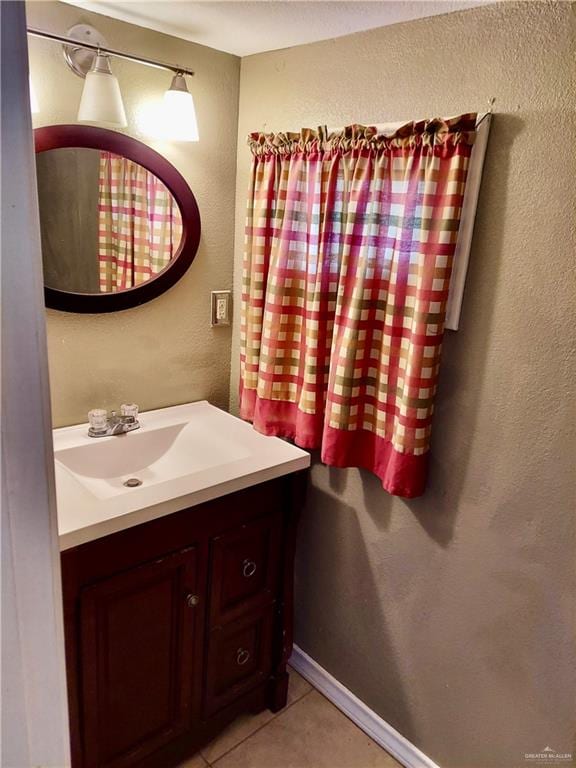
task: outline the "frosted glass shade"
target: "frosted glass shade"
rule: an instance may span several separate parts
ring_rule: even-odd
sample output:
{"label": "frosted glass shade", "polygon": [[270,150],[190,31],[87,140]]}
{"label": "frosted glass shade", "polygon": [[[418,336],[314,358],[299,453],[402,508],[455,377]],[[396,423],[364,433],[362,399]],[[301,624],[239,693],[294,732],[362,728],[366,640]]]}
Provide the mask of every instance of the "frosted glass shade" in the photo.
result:
{"label": "frosted glass shade", "polygon": [[195,142],[199,140],[198,128],[196,114],[192,95],[188,91],[183,77],[178,75],[173,78],[171,88],[164,93],[164,114],[166,138],[178,141],[184,141]]}
{"label": "frosted glass shade", "polygon": [[127,126],[127,121],[119,85],[117,78],[112,74],[107,56],[97,55],[93,68],[87,73],[78,113],[78,122],[94,122],[112,126]]}

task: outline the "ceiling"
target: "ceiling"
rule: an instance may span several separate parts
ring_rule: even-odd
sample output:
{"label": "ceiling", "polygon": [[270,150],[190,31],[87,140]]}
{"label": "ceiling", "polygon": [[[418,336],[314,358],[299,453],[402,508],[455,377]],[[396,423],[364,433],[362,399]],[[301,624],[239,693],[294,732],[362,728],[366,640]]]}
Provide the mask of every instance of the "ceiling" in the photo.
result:
{"label": "ceiling", "polygon": [[375,0],[370,1],[296,0],[274,0],[267,2],[256,2],[243,0],[192,2],[185,0],[149,0],[142,2],[131,0],[63,0],[70,4],[114,18],[152,29],[237,55],[242,56],[324,40],[378,27],[473,7],[487,2],[487,0]]}

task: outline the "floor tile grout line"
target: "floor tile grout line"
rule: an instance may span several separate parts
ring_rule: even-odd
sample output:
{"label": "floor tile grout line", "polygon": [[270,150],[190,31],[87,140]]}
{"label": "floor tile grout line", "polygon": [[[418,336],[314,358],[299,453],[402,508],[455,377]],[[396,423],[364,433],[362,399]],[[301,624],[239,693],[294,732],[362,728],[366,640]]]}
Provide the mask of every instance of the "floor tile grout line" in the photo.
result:
{"label": "floor tile grout line", "polygon": [[[363,732],[365,736],[373,742],[393,760],[398,764],[398,768],[403,768],[396,758],[386,749],[380,745],[377,741],[359,726],[346,711],[337,706],[334,702],[330,700],[326,694],[312,686],[312,691],[307,692],[310,693],[315,691],[330,704],[338,710],[354,727]],[[313,684],[308,681],[311,686]]]}
{"label": "floor tile grout line", "polygon": [[[311,689],[294,701],[272,715],[272,717],[252,732],[239,741],[232,747],[224,752],[216,759],[215,763],[238,747],[240,745],[267,726],[275,719],[301,701],[313,691],[317,689],[311,687]],[[213,768],[211,763],[209,768]],[[202,754],[203,760],[204,758]]]}
{"label": "floor tile grout line", "polygon": [[[300,697],[283,708],[276,713],[274,713],[272,717],[255,730],[239,741],[232,747],[223,753],[215,760],[214,764],[208,763],[209,767],[212,768],[216,765],[216,763],[250,738],[270,724],[275,719],[280,716],[305,698],[311,693],[316,690],[312,685],[311,689],[305,693]],[[203,759],[206,760],[201,752],[200,753]]]}
{"label": "floor tile grout line", "polygon": [[[272,721],[280,716],[312,693],[315,692],[319,693],[321,697],[337,709],[357,728],[362,731],[359,727],[349,715],[334,704],[323,692],[318,690],[312,683],[304,678],[310,686],[310,690],[306,691],[303,695],[286,706],[273,715],[270,719],[239,741],[232,747],[221,754],[213,763],[208,761],[201,752],[199,753],[206,765],[204,768],[216,768],[216,763],[229,754],[246,741],[269,725]],[[397,763],[398,768],[402,768],[401,764],[384,748],[380,748]],[[367,734],[365,734],[371,741],[375,740]]]}

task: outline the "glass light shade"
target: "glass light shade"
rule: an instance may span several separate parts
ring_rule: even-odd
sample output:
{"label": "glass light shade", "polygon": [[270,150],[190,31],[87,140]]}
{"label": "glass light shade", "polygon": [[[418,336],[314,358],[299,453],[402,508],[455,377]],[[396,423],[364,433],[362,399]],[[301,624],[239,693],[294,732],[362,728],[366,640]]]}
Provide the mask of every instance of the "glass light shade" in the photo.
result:
{"label": "glass light shade", "polygon": [[31,76],[29,76],[29,87],[30,97],[31,113],[35,114],[39,113],[39,105],[38,101]]}
{"label": "glass light shade", "polygon": [[94,122],[114,126],[127,126],[127,121],[118,81],[111,71],[108,56],[100,54],[95,57],[93,68],[87,73],[78,113],[78,122]]}
{"label": "glass light shade", "polygon": [[177,74],[173,79],[170,89],[165,92],[164,101],[165,137],[173,140],[195,142],[199,140],[198,128],[196,114],[192,95],[188,91],[184,77]]}

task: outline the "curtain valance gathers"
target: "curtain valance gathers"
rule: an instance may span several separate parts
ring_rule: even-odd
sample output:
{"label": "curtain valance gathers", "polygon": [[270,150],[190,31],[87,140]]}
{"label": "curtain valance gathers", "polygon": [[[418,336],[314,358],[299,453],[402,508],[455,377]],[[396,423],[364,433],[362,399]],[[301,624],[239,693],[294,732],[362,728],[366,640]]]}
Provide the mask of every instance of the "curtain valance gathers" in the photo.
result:
{"label": "curtain valance gathers", "polygon": [[440,146],[444,144],[457,144],[463,142],[470,145],[474,143],[476,114],[471,115],[467,114],[454,118],[423,121],[406,123],[390,135],[380,134],[375,127],[352,124],[341,131],[329,133],[325,127],[320,127],[316,130],[303,129],[298,133],[293,132],[272,134],[253,133],[248,136],[248,144],[253,154],[259,156],[264,156],[268,154],[287,155],[299,152],[328,151],[363,149],[379,150],[423,146]]}
{"label": "curtain valance gathers", "polygon": [[251,134],[249,139],[253,160],[247,215],[242,295],[240,413],[262,433],[289,437],[305,449],[321,448],[321,459],[329,465],[364,467],[378,474],[389,493],[410,497],[424,492],[433,409],[449,285],[470,155],[475,135],[476,114],[468,114],[453,118],[407,123],[390,136],[379,135],[375,128],[353,125],[332,134],[323,129],[279,134]]}

